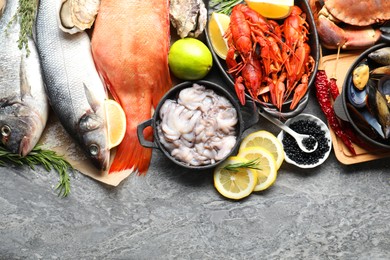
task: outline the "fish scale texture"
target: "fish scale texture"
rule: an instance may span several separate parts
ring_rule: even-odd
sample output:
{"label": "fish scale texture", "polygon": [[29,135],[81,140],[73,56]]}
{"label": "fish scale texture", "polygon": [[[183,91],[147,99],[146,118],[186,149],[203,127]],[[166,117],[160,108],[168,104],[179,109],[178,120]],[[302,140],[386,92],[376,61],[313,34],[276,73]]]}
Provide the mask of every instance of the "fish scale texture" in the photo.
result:
{"label": "fish scale texture", "polygon": [[[49,107],[45,93],[39,60],[35,44],[30,38],[28,41],[28,47],[30,51],[28,57],[25,49],[19,49],[18,44],[19,34],[20,30],[19,21],[15,19],[11,24],[10,22],[13,18],[19,5],[18,1],[9,1],[6,6],[0,20],[0,104],[1,108],[0,115],[0,127],[7,125],[11,127],[12,135],[8,144],[12,146],[11,151],[19,153],[26,153],[33,148],[38,141],[45,127],[48,115]],[[9,114],[12,109],[16,118],[11,123]],[[24,144],[19,144],[25,135],[27,138]],[[9,106],[13,103],[17,103],[19,105]]]}
{"label": "fish scale texture", "polygon": [[[114,172],[131,169],[140,173],[145,173],[149,166],[151,155],[151,149],[142,147],[139,143],[136,132],[138,124],[151,118],[151,108],[156,105],[165,92],[172,86],[168,66],[169,34],[169,1],[141,1],[107,0],[102,1],[92,35],[92,51],[96,66],[113,96],[122,106],[126,114],[127,126],[125,137],[117,149],[115,158],[109,172]],[[151,128],[145,130],[145,138],[150,140],[152,136]]]}
{"label": "fish scale texture", "polygon": [[[105,87],[96,70],[91,52],[89,36],[84,32],[71,35],[61,31],[58,24],[57,17],[60,1],[41,0],[40,3],[36,23],[37,39],[37,43],[46,84],[47,92],[53,110],[64,127],[72,137],[76,139],[88,153],[89,145],[92,143],[98,144],[100,148],[102,158],[92,158],[94,163],[97,163],[98,167],[107,167],[108,163],[108,140],[105,120],[104,101],[106,97]],[[82,125],[81,119],[86,115],[92,115],[95,121],[91,121],[90,125]],[[82,131],[87,127],[96,128],[95,130],[88,133]],[[90,99],[86,93],[85,86],[87,88],[93,97]]]}

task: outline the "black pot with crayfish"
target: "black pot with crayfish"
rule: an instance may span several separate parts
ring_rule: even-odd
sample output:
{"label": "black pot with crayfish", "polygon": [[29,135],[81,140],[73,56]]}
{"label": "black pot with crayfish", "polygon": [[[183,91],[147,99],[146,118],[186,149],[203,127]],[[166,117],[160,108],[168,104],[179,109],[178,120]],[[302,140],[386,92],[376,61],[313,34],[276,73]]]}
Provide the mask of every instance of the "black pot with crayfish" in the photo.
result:
{"label": "black pot with crayfish", "polygon": [[390,43],[380,43],[364,51],[354,62],[348,71],[343,85],[342,94],[337,98],[334,106],[337,116],[341,119],[350,123],[358,135],[367,143],[368,147],[375,148],[390,149]]}
{"label": "black pot with crayfish", "polygon": [[[197,170],[203,170],[213,168],[233,154],[237,152],[244,131],[258,122],[257,106],[252,102],[248,102],[243,108],[226,88],[218,84],[204,80],[182,82],[171,89],[164,95],[157,106],[152,118],[141,123],[137,128],[138,140],[143,147],[160,149],[165,156],[178,165],[188,169]],[[153,141],[147,140],[145,128],[153,128]]]}
{"label": "black pot with crayfish", "polygon": [[[309,92],[314,83],[319,61],[320,44],[313,15],[306,0],[295,0],[295,5],[287,18],[271,20],[259,17],[245,4],[235,6],[230,17],[230,23],[227,36],[229,50],[226,59],[220,58],[212,47],[208,30],[205,30],[206,39],[212,53],[215,62],[228,86],[236,90],[236,95],[242,104],[247,100],[254,100],[258,106],[274,117],[291,118],[301,113],[308,104]],[[246,35],[252,46],[250,51],[240,49],[235,42],[231,27],[243,23],[249,25],[250,30]],[[253,22],[254,16],[265,26],[261,27]],[[297,20],[301,28],[291,28]],[[209,9],[209,16],[215,10]],[[238,17],[246,17],[246,21]]]}

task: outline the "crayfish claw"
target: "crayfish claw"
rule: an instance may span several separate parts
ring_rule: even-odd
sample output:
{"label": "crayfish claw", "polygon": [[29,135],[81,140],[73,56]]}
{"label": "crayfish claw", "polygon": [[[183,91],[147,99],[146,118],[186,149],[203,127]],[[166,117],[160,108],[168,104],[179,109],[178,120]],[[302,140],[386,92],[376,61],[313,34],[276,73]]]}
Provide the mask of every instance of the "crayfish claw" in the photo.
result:
{"label": "crayfish claw", "polygon": [[245,96],[245,87],[243,83],[243,79],[240,75],[236,80],[234,85],[237,96],[239,100],[242,105],[245,105],[246,101]]}

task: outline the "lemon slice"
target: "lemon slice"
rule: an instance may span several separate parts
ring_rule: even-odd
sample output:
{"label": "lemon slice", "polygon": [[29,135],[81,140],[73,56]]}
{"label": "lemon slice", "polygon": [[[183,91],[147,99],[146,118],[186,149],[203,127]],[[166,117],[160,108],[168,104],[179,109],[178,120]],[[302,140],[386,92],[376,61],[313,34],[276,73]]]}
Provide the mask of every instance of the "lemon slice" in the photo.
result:
{"label": "lemon slice", "polygon": [[238,200],[246,197],[251,194],[257,183],[258,176],[256,171],[248,168],[237,168],[237,171],[232,171],[223,168],[229,164],[244,163],[248,161],[246,159],[235,156],[231,156],[214,170],[214,185],[218,192],[225,197],[231,199]]}
{"label": "lemon slice", "polygon": [[226,57],[228,50],[228,46],[227,41],[223,36],[228,28],[229,26],[230,21],[230,17],[228,15],[220,13],[214,12],[213,12],[209,21],[208,28],[209,36],[212,47],[217,55],[222,59],[226,59]]}
{"label": "lemon slice", "polygon": [[245,1],[249,7],[257,12],[263,16],[267,18],[276,19],[281,19],[286,17],[290,14],[291,10],[291,8],[294,4],[294,0],[245,0]]}
{"label": "lemon slice", "polygon": [[257,184],[254,189],[254,191],[261,191],[266,189],[272,185],[276,181],[277,173],[276,162],[273,155],[265,149],[260,147],[247,147],[249,148],[242,149],[237,156],[244,158],[250,161],[256,160],[257,164],[256,167],[261,170],[255,170],[258,174],[258,179]]}
{"label": "lemon slice", "polygon": [[240,147],[240,151],[248,147],[252,147],[254,146],[261,147],[265,149],[271,153],[273,155],[276,162],[276,168],[279,169],[284,159],[284,153],[283,146],[281,142],[276,136],[269,132],[264,130],[254,132],[245,137],[241,143]]}
{"label": "lemon slice", "polygon": [[114,147],[119,145],[123,139],[125,135],[126,129],[126,117],[121,105],[114,100],[108,98],[105,102],[105,108],[106,114],[109,144],[108,146],[109,148],[110,149]]}

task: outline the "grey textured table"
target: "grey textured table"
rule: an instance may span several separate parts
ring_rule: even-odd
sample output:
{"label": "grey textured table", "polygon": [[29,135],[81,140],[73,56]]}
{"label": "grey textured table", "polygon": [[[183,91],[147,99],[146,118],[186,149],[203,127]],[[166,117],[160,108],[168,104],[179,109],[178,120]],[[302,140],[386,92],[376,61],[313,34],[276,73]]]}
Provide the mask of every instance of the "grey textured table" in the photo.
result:
{"label": "grey textured table", "polygon": [[[71,194],[66,198],[58,198],[53,188],[58,180],[56,172],[48,173],[41,169],[32,170],[18,167],[0,168],[0,259],[390,259],[390,188],[389,158],[355,165],[346,166],[339,163],[332,152],[328,160],[320,167],[309,170],[301,170],[284,162],[274,185],[267,191],[253,194],[245,200],[234,202],[221,197],[213,186],[212,171],[191,172],[172,163],[159,151],[155,149],[150,169],[146,176],[132,175],[115,188],[103,185],[77,172],[71,178]],[[255,130],[265,129],[276,134],[280,131],[260,117],[259,123],[245,132],[244,136]],[[304,112],[314,114],[324,119],[320,111],[313,91],[311,91],[310,101]],[[217,76],[214,68],[211,77]]]}

